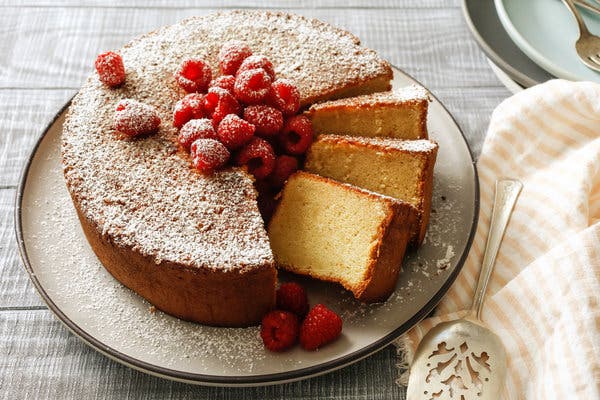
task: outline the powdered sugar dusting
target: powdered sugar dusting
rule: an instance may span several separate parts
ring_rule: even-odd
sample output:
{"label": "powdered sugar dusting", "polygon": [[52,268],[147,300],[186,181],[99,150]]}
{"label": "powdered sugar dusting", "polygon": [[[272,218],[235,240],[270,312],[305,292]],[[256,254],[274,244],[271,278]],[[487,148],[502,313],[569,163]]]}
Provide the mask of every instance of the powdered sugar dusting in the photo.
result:
{"label": "powdered sugar dusting", "polygon": [[[162,28],[130,43],[121,50],[127,74],[126,84],[116,89],[109,89],[99,82],[95,74],[90,77],[72,103],[64,130],[63,153],[66,178],[72,193],[86,216],[98,224],[103,234],[114,239],[116,243],[131,247],[154,257],[156,261],[169,260],[192,265],[228,267],[244,265],[262,265],[273,261],[263,224],[254,200],[256,195],[250,178],[239,169],[231,169],[208,176],[202,176],[189,168],[189,160],[178,154],[174,141],[176,131],[171,122],[174,104],[184,95],[173,77],[183,60],[194,57],[205,60],[217,75],[219,49],[228,40],[241,40],[268,57],[277,68],[276,75],[294,80],[305,100],[351,81],[375,76],[388,71],[389,66],[372,51],[358,47],[354,36],[321,22],[283,13],[243,11],[235,11],[188,19],[175,25]],[[131,98],[155,107],[164,122],[157,134],[145,139],[127,141],[115,140],[111,123],[116,103],[123,98]],[[198,221],[211,221],[213,228],[208,231],[197,231]],[[299,66],[289,69],[290,65],[299,60]]]}
{"label": "powdered sugar dusting", "polygon": [[368,137],[348,136],[329,134],[327,135],[320,135],[317,141],[330,142],[344,141],[350,143],[356,143],[369,146],[372,146],[410,152],[429,153],[438,147],[437,143],[433,141],[425,139],[413,140],[406,140],[390,138],[376,137]]}

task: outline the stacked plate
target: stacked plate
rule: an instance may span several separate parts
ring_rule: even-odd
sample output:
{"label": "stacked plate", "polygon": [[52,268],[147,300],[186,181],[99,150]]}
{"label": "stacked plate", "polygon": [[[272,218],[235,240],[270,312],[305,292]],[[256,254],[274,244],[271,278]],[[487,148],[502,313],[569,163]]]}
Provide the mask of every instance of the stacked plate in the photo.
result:
{"label": "stacked plate", "polygon": [[[554,78],[600,82],[600,73],[587,68],[578,58],[574,45],[579,35],[577,24],[567,8],[560,0],[485,0],[463,0],[463,10],[468,24],[474,36],[487,56],[494,72],[507,87],[514,92]],[[592,33],[600,35],[600,15],[586,10],[580,9],[587,26]]]}

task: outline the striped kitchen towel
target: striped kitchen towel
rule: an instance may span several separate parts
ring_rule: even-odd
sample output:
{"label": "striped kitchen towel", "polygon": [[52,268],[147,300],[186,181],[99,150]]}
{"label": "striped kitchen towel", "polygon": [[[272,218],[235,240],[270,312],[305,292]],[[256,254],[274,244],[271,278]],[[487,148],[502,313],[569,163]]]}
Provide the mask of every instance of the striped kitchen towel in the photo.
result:
{"label": "striped kitchen towel", "polygon": [[[554,80],[526,90],[504,101],[493,113],[482,152],[477,164],[480,179],[481,203],[478,228],[469,256],[458,278],[436,310],[435,316],[421,322],[398,341],[399,354],[409,366],[415,347],[429,329],[439,322],[459,318],[470,306],[482,259],[490,220],[496,179],[507,177],[519,179],[524,185],[505,234],[488,288],[482,319],[502,340],[508,354],[508,372],[501,399],[600,399],[600,84]],[[400,377],[400,384],[408,382],[406,374]]]}

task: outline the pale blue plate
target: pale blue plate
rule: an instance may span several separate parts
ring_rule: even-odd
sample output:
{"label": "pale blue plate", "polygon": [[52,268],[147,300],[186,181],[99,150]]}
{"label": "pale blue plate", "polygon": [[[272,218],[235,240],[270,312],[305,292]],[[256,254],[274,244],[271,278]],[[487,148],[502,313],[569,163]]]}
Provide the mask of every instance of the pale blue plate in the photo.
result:
{"label": "pale blue plate", "polygon": [[[500,21],[509,35],[518,47],[542,68],[557,77],[572,80],[587,80],[600,82],[600,74],[586,67],[579,59],[574,46],[578,36],[578,31],[575,19],[571,15],[565,5],[559,0],[494,0]],[[580,10],[590,31],[594,34],[600,35],[600,16],[586,11]]]}

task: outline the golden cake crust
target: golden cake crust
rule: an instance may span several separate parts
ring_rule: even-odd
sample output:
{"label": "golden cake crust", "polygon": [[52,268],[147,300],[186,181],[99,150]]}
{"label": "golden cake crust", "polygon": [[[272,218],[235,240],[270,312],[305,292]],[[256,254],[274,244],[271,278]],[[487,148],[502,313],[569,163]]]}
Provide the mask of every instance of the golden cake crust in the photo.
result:
{"label": "golden cake crust", "polygon": [[[240,168],[229,168],[209,176],[202,175],[190,167],[189,158],[179,150],[175,140],[177,133],[171,122],[173,105],[186,94],[176,84],[173,74],[185,58],[204,57],[217,76],[217,55],[222,44],[229,40],[243,40],[258,54],[265,54],[273,63],[278,77],[292,79],[298,85],[302,105],[356,91],[388,87],[392,69],[374,51],[362,48],[355,36],[319,21],[280,12],[232,11],[191,18],[174,25],[161,28],[132,41],[120,50],[126,68],[126,82],[114,90],[102,84],[95,73],[90,76],[72,102],[63,128],[62,155],[66,183],[88,240],[105,267],[120,281],[144,297],[158,308],[179,317],[211,325],[242,326],[257,323],[264,312],[274,306],[276,279],[273,257],[264,225],[257,206],[253,178]],[[159,113],[162,123],[158,133],[144,138],[124,139],[113,130],[112,123],[116,104],[123,98],[131,98],[153,106]],[[338,68],[329,68],[327,59]]]}

